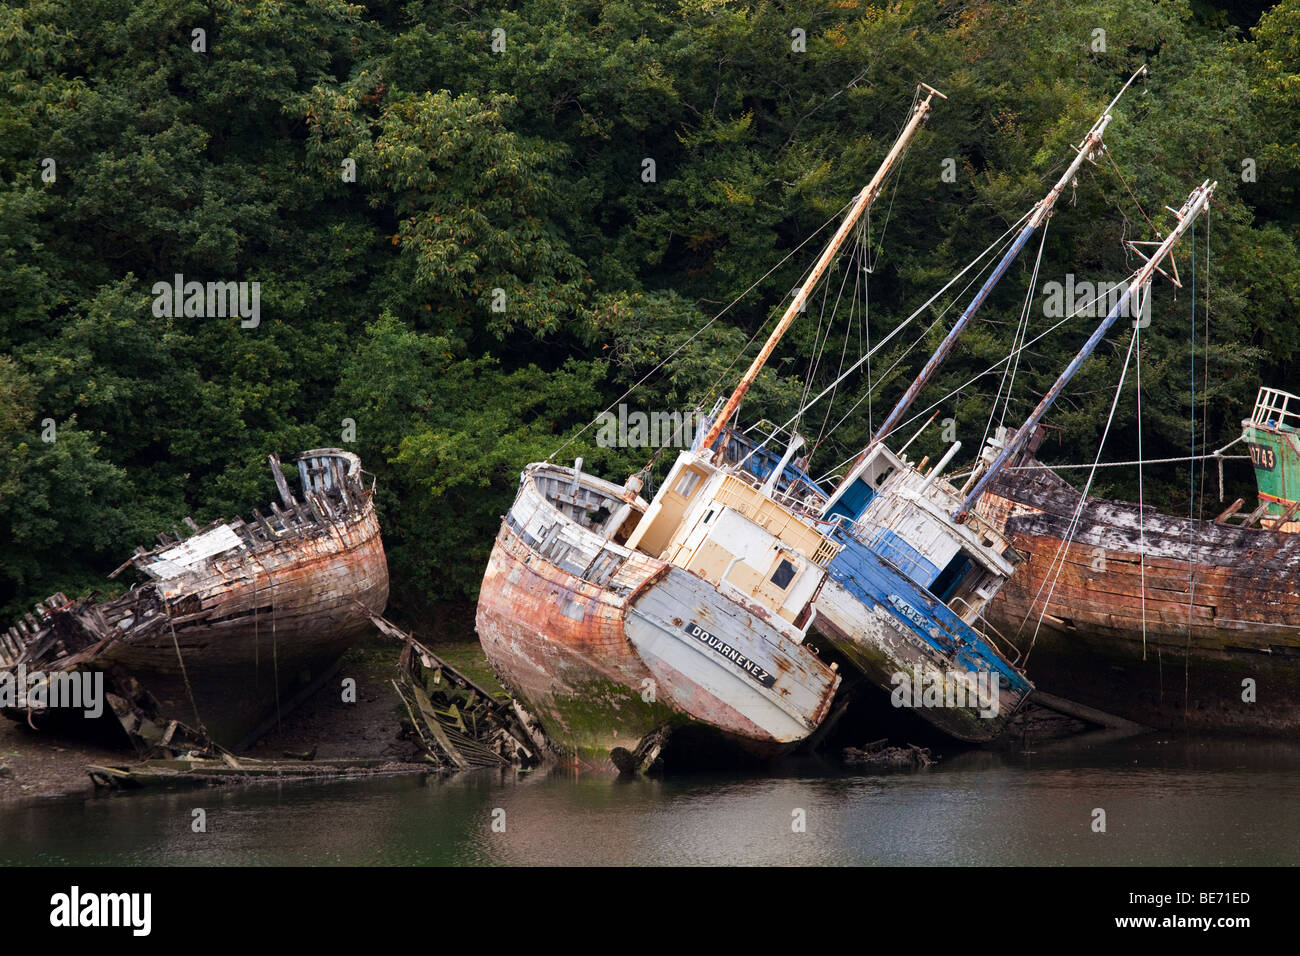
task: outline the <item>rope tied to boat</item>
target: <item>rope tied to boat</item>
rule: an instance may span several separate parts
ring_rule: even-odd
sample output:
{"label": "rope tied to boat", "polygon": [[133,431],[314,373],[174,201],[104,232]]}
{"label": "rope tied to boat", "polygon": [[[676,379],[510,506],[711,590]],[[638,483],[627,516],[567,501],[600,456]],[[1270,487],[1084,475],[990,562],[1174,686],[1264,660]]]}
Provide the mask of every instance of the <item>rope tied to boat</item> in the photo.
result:
{"label": "rope tied to boat", "polygon": [[197,727],[205,738],[210,737],[199,712],[198,706],[192,688],[174,627],[170,604],[165,604],[169,629],[178,660],[186,692],[194,712]]}

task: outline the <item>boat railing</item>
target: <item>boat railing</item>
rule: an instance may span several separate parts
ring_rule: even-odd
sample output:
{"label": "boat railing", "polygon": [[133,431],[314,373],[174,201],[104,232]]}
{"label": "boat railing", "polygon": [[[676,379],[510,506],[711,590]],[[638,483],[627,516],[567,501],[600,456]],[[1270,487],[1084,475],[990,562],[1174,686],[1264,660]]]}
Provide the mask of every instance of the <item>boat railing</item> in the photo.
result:
{"label": "boat railing", "polygon": [[1252,418],[1254,424],[1269,427],[1285,427],[1289,429],[1300,429],[1300,397],[1284,391],[1267,387],[1260,387]]}
{"label": "boat railing", "polygon": [[[977,620],[987,629],[982,632],[976,631],[986,639],[995,651],[1001,653],[1013,667],[1019,667],[1022,657],[1022,653],[1016,645],[984,617],[982,608]],[[1005,649],[999,648],[994,636],[1005,645]]]}
{"label": "boat railing", "polygon": [[[778,488],[766,495],[786,510],[797,514],[806,515],[820,514],[822,498],[818,491],[801,479],[795,479],[784,489]],[[726,471],[757,491],[762,491],[765,480],[734,464]],[[809,505],[810,500],[815,503]]]}

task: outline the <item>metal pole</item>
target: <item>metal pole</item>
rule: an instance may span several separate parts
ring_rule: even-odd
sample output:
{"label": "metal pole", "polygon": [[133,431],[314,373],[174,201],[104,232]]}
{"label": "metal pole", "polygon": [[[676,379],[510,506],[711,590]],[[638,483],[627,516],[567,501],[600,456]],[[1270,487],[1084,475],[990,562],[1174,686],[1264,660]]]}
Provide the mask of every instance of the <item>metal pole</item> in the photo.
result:
{"label": "metal pole", "polygon": [[920,102],[871,181],[861,192],[809,275],[757,356],[711,425],[699,447],[707,451],[735,412],[748,390],[781,339],[802,309],[810,294],[860,217],[869,207],[882,190],[887,175],[930,110],[931,99],[936,95],[946,99],[943,94],[924,84],[920,84],[927,92],[924,100]]}
{"label": "metal pole", "polygon": [[988,469],[978,480],[960,507],[952,516],[955,522],[963,523],[971,509],[1008,460],[1020,451],[1039,422],[1071,379],[1121,314],[1129,301],[1134,299],[1149,282],[1163,260],[1169,254],[1199,213],[1205,208],[1217,184],[1206,181],[1192,192],[1183,206],[1176,214],[1179,222],[1142,267],[1136,271],[1123,295],[1107,315]]}

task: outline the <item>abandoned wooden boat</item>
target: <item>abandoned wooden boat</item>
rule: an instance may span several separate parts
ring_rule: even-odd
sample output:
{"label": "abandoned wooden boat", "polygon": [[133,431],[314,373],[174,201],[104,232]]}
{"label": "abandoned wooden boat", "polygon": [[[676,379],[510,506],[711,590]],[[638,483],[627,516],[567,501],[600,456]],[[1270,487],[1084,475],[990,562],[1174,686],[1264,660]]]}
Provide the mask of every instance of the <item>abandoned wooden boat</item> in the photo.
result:
{"label": "abandoned wooden boat", "polygon": [[[675,564],[638,547],[649,533],[648,547],[667,546],[660,538],[672,522],[646,523],[648,508],[635,478],[621,487],[574,469],[540,462],[524,470],[518,494],[498,533],[481,588],[475,624],[484,650],[502,680],[541,723],[553,748],[584,763],[603,767],[614,748],[633,749],[648,735],[699,724],[760,757],[803,739],[823,719],[839,680],[836,673],[796,639],[802,632],[782,615],[806,613],[808,587],[801,588],[802,604],[789,612],[790,599],[720,591],[693,568]],[[696,496],[702,473],[680,469],[665,482],[661,506],[683,505]],[[713,560],[736,564],[740,558],[716,545]],[[820,570],[806,578],[815,586]]]}
{"label": "abandoned wooden boat", "polygon": [[[217,521],[202,530],[187,519],[192,534],[159,535],[160,546],[138,550],[113,576],[131,567],[146,580],[119,597],[101,603],[94,595],[73,601],[56,594],[0,636],[0,670],[24,674],[104,673],[111,708],[135,743],[143,749],[184,724],[226,748],[243,749],[332,673],[344,652],[370,627],[369,612],[382,613],[388,597],[388,572],[373,500],[373,479],[368,486],[356,454],[324,447],[297,456],[300,497],[292,495],[275,455],[269,461],[282,504],[271,503],[268,517],[254,508],[252,520]],[[53,726],[82,719],[80,710],[15,706],[4,709],[11,718]]]}
{"label": "abandoned wooden boat", "polygon": [[[771,496],[752,473],[714,460],[711,440],[680,453],[652,501],[640,498],[642,479],[634,475],[623,487],[571,469],[545,463],[529,465],[496,539],[481,589],[477,613],[479,640],[501,679],[542,723],[553,746],[588,762],[602,764],[614,750],[643,753],[643,739],[695,725],[760,756],[772,755],[807,738],[825,718],[841,678],[804,640],[815,614],[812,605],[834,545]],[[929,112],[934,92],[927,87],[877,173],[853,201],[829,244],[714,424],[729,418],[845,239],[875,199],[907,144]]]}
{"label": "abandoned wooden boat", "polygon": [[1168,515],[1127,502],[1087,498],[1032,456],[1032,446],[992,483],[978,507],[1027,557],[1026,564],[984,613],[994,627],[1031,648],[1026,666],[1037,684],[1148,726],[1191,730],[1293,734],[1300,730],[1300,539],[1294,517],[1300,509],[1300,397],[1262,387],[1251,417],[1241,423],[1259,487],[1259,506],[1244,514],[1240,498],[1213,522]]}

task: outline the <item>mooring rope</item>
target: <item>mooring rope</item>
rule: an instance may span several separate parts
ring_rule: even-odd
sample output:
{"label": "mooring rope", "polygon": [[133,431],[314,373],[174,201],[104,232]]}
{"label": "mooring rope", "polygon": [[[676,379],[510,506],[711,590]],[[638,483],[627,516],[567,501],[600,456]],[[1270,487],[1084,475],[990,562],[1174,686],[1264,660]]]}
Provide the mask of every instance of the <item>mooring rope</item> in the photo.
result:
{"label": "mooring rope", "polygon": [[189,680],[187,671],[174,627],[170,605],[164,601],[169,628],[188,697],[194,711],[196,723],[203,736],[207,739],[208,735],[206,727],[200,715],[197,703]]}
{"label": "mooring rope", "polygon": [[[830,225],[857,199],[855,195],[812,233],[777,263],[693,333],[666,357],[653,367],[617,399],[574,434],[564,441],[546,460],[551,462],[565,449],[622,402],[725,314]],[[747,345],[733,360],[727,372],[759,335],[757,331]],[[718,386],[716,381],[710,390]],[[760,332],[766,323],[759,327]]]}

